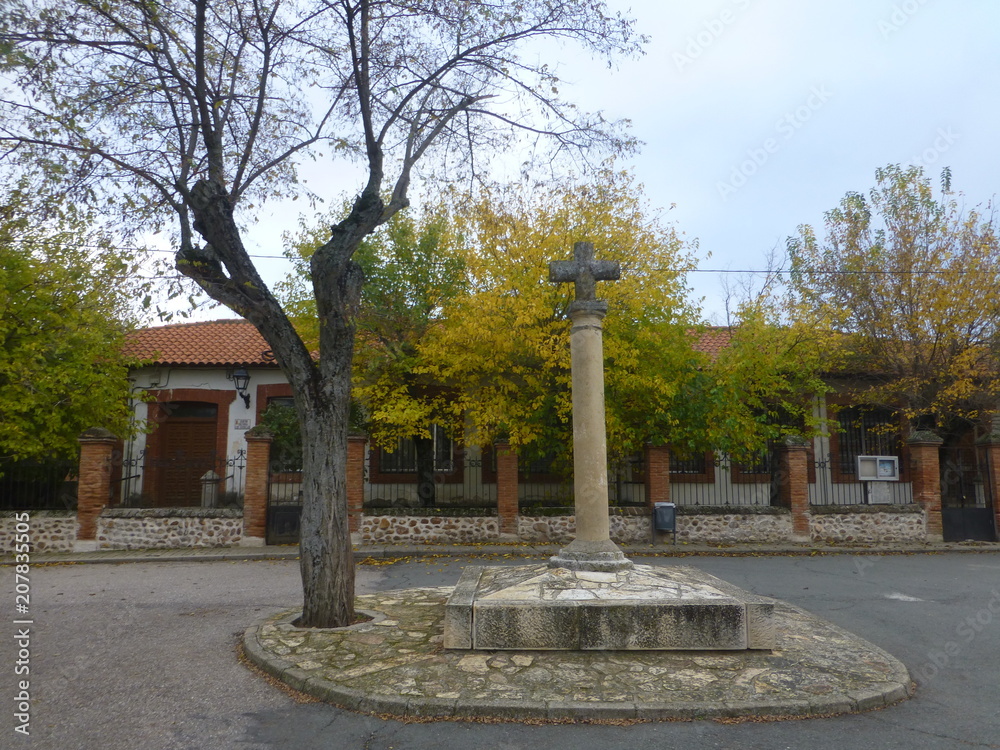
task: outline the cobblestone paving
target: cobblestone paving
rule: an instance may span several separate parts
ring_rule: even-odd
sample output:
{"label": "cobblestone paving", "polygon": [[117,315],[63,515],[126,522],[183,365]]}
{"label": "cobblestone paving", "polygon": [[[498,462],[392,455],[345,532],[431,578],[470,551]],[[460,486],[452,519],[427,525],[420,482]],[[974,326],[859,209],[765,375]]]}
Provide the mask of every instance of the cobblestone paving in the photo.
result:
{"label": "cobblestone paving", "polygon": [[909,676],[903,664],[872,644],[784,602],[775,602],[779,648],[773,651],[727,652],[689,652],[445,651],[442,646],[444,606],[451,587],[398,590],[358,597],[357,608],[375,616],[371,622],[335,630],[302,630],[290,624],[298,613],[288,612],[249,628],[243,640],[248,658],[293,687],[349,709],[405,717],[524,720],[665,719],[823,715],[875,709],[906,698],[912,690]]}

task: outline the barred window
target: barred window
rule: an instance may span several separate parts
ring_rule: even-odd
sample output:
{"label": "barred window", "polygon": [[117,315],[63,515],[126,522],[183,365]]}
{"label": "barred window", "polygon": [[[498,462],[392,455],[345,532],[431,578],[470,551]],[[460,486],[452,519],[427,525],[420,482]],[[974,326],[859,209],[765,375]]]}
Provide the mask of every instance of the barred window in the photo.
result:
{"label": "barred window", "polygon": [[[380,451],[379,464],[379,471],[386,474],[399,473],[417,473],[417,467],[416,445],[412,438],[400,438],[394,450],[390,452],[386,450]],[[437,425],[432,425],[431,432],[434,442],[433,450],[434,454],[434,472],[451,473],[454,469],[454,442],[448,438],[441,427]]]}
{"label": "barred window", "polygon": [[750,458],[742,461],[738,465],[743,474],[772,474],[773,452],[773,447],[770,446],[759,451]]}
{"label": "barred window", "polygon": [[380,452],[379,469],[381,473],[414,473],[417,469],[415,442],[410,438],[400,438],[393,451],[385,450]]}
{"label": "barred window", "polygon": [[447,437],[443,429],[437,425],[433,425],[431,429],[434,441],[434,471],[444,473],[450,473],[455,470],[454,457],[454,443],[451,439]]}
{"label": "barred window", "polygon": [[839,411],[838,418],[840,429],[838,436],[840,473],[846,476],[854,476],[856,472],[857,456],[862,455],[900,456],[899,426],[897,416],[892,410],[879,407],[851,407]]}
{"label": "barred window", "polygon": [[707,473],[706,454],[702,453],[683,458],[678,458],[671,455],[670,464],[670,474],[692,474],[703,475]]}

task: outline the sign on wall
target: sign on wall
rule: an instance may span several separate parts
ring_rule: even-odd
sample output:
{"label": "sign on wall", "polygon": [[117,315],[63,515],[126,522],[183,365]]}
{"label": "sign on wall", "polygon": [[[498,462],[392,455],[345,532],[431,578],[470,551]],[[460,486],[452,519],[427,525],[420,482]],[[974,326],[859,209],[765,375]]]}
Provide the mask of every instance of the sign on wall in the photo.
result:
{"label": "sign on wall", "polygon": [[857,478],[862,481],[899,481],[899,469],[898,456],[857,456]]}

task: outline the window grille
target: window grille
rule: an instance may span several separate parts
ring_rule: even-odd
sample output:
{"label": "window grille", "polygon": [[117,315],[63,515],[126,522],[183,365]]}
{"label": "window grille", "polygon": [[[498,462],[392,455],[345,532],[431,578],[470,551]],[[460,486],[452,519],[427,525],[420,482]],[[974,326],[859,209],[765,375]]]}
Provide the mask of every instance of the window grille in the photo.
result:
{"label": "window grille", "polygon": [[[412,438],[400,438],[394,450],[390,452],[386,450],[381,451],[379,461],[379,472],[387,474],[417,473],[417,463],[416,444]],[[433,440],[434,471],[440,473],[451,473],[454,469],[454,442],[446,436],[443,429],[437,425],[431,425],[431,432]]]}
{"label": "window grille", "polygon": [[874,455],[899,456],[900,452],[897,417],[892,410],[876,407],[852,407],[839,411],[838,416],[840,431],[838,435],[840,472],[844,476],[855,476],[858,455]]}
{"label": "window grille", "polygon": [[703,475],[707,473],[706,455],[702,453],[681,459],[671,455],[670,462],[670,474],[690,474]]}

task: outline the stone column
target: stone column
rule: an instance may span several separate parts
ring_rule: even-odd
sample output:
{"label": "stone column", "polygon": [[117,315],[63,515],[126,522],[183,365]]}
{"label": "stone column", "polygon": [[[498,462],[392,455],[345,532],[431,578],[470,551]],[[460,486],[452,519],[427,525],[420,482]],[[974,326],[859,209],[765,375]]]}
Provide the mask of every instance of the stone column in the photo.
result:
{"label": "stone column", "polygon": [[347,471],[346,483],[347,497],[348,523],[353,543],[360,543],[360,532],[363,513],[365,461],[367,445],[367,435],[349,435],[348,440]]}
{"label": "stone column", "polygon": [[792,520],[792,541],[807,542],[811,540],[808,492],[808,446],[802,438],[788,437],[778,451],[778,469],[779,473],[778,504],[791,510]]}
{"label": "stone column", "polygon": [[570,306],[571,330],[572,391],[574,464],[574,489],[576,524],[576,538],[549,561],[552,566],[580,570],[613,571],[630,569],[632,564],[610,538],[603,366],[602,320],[606,312],[606,303],[599,301],[577,301]]}
{"label": "stone column", "polygon": [[244,525],[241,546],[264,546],[266,542],[266,533],[271,444],[274,436],[265,428],[258,425],[245,433],[247,448],[243,507]]}
{"label": "stone column", "polygon": [[918,503],[923,507],[926,521],[926,541],[931,542],[943,541],[941,506],[940,448],[944,440],[929,430],[921,430],[913,433],[907,441],[911,462],[911,484],[914,503]]}
{"label": "stone column", "polygon": [[116,435],[102,428],[91,428],[80,435],[79,440],[81,447],[78,480],[77,536],[74,549],[78,551],[88,551],[97,549],[97,521],[101,512],[109,503],[111,499],[112,454],[117,441]]}
{"label": "stone column", "polygon": [[499,529],[501,535],[518,535],[519,499],[518,456],[506,441],[498,441],[494,447],[497,467],[497,497]]}
{"label": "stone column", "polygon": [[645,500],[647,508],[651,510],[656,502],[670,502],[670,449],[666,446],[659,446],[647,445],[645,451]]}

